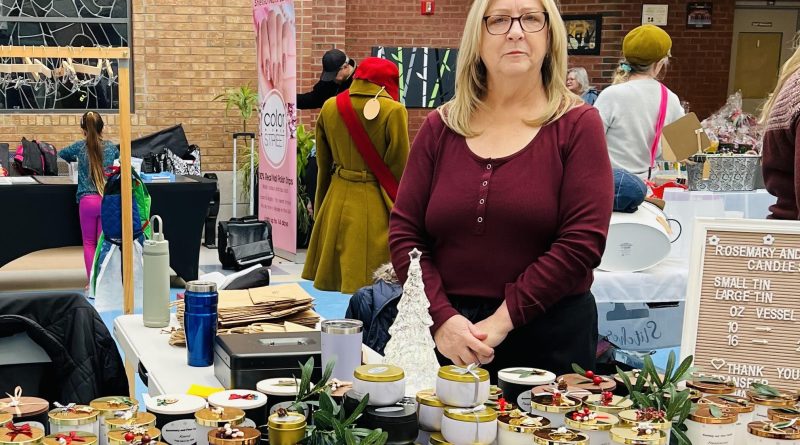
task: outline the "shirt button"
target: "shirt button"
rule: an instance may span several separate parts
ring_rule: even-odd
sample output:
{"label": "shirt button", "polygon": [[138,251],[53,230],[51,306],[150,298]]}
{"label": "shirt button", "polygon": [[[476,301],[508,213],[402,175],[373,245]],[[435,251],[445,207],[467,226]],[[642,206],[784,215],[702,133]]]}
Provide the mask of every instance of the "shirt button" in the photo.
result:
{"label": "shirt button", "polygon": [[478,217],[477,219],[478,223],[482,223],[483,219],[482,217]]}
{"label": "shirt button", "polygon": [[483,204],[485,203],[485,199],[480,199],[479,202],[479,204]]}
{"label": "shirt button", "polygon": [[488,185],[488,181],[483,181],[482,184],[483,186],[487,186]]}
{"label": "shirt button", "polygon": [[487,167],[487,171],[488,170],[492,168],[491,164],[487,164],[486,169]]}

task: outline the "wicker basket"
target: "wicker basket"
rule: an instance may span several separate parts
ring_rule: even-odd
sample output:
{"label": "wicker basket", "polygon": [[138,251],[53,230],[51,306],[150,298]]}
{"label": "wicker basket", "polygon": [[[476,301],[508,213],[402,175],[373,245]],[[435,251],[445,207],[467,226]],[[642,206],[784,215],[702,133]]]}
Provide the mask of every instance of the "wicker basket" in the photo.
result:
{"label": "wicker basket", "polygon": [[[756,172],[760,165],[761,155],[733,155],[727,154],[719,155],[709,154],[707,155],[695,155],[687,161],[688,188],[692,191],[751,191],[755,188]],[[703,170],[705,161],[710,163],[710,174],[708,179],[703,179]]]}

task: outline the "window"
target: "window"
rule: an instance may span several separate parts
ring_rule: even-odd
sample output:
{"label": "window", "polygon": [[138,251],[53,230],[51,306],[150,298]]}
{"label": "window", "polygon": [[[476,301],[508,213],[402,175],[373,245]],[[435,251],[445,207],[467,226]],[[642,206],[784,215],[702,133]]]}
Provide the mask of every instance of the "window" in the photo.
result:
{"label": "window", "polygon": [[[131,9],[129,0],[0,0],[0,45],[29,46],[115,46],[128,46],[131,33]],[[112,75],[104,68],[99,76],[80,73],[49,78],[28,73],[0,73],[0,112],[54,112],[82,111],[88,109],[118,109],[117,60],[110,60]],[[48,59],[40,61],[54,71],[62,65],[62,59]],[[73,62],[97,67],[99,60],[73,58]],[[0,63],[22,64],[23,60],[4,57],[0,53]]]}

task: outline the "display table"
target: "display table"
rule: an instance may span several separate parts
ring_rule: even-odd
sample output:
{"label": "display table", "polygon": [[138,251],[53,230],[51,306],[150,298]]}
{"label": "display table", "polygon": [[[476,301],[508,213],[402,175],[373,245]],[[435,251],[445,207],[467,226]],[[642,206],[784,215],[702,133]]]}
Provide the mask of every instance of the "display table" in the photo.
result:
{"label": "display table", "polygon": [[[0,220],[0,232],[4,241],[0,253],[0,267],[19,257],[42,249],[82,245],[76,196],[77,184],[34,184],[0,185],[0,204],[3,210],[3,216]],[[152,198],[151,215],[160,215],[164,223],[164,234],[170,245],[170,265],[177,275],[187,281],[197,279],[202,230],[210,202],[216,189],[216,181],[194,176],[189,178],[183,177],[172,183],[151,183],[145,184]]]}
{"label": "display table", "polygon": [[[123,351],[127,370],[132,371],[141,362],[148,372],[148,393],[152,396],[169,393],[185,393],[192,384],[214,387],[222,387],[221,383],[215,378],[213,366],[205,367],[191,367],[187,365],[187,352],[185,348],[172,346],[167,342],[170,335],[157,328],[148,328],[143,325],[142,314],[120,316],[114,320],[113,334]],[[364,358],[367,363],[379,363],[382,357],[364,345]],[[174,314],[171,319],[171,325],[178,326]],[[129,381],[134,381],[133,376],[129,374]]]}

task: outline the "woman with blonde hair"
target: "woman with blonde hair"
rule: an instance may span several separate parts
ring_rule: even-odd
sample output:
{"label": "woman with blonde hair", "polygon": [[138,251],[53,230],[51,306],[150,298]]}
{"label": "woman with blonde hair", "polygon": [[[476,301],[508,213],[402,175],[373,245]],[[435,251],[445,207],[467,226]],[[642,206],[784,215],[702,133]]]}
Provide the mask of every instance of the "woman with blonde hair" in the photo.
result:
{"label": "woman with blonde hair", "polygon": [[796,220],[800,219],[800,177],[798,173],[800,169],[800,109],[800,44],[782,67],[776,87],[764,106],[761,117],[761,124],[766,125],[762,153],[762,170],[766,189],[777,198],[777,203],[770,207],[771,214],[769,218],[775,219]]}
{"label": "woman with blonde hair", "polygon": [[628,33],[623,40],[623,54],[625,58],[620,64],[612,86],[604,89],[597,99],[594,105],[599,111],[604,123],[607,144],[612,167],[626,170],[644,179],[651,176],[656,160],[661,157],[661,133],[664,126],[670,124],[685,114],[677,96],[658,80],[668,64],[672,45],[671,37],[659,27],[650,24],[637,27]]}
{"label": "woman with blonde hair", "polygon": [[592,271],[599,263],[604,247],[612,206],[612,175],[598,112],[568,90],[565,84],[567,68],[566,32],[554,0],[475,0],[468,14],[457,64],[455,98],[428,116],[414,141],[390,221],[390,246],[392,261],[402,282],[406,279],[411,249],[420,249],[424,281],[433,321],[432,331],[438,352],[455,365],[481,363],[491,371],[510,366],[535,366],[563,373],[575,362],[588,369],[594,367],[597,336],[597,310],[590,288],[593,280]]}

